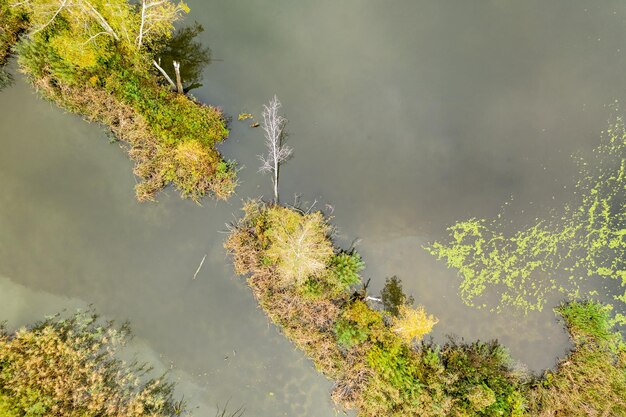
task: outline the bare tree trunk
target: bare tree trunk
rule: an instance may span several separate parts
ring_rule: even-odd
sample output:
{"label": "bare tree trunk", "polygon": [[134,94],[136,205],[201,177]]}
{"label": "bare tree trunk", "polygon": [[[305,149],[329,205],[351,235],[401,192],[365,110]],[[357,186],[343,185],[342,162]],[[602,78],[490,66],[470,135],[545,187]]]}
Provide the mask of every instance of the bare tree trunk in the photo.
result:
{"label": "bare tree trunk", "polygon": [[279,164],[275,164],[274,175],[274,179],[273,183],[274,187],[274,201],[277,206],[279,203],[279,199],[278,182],[279,168]]}
{"label": "bare tree trunk", "polygon": [[153,60],[153,64],[161,73],[166,79],[173,88],[176,88],[176,85],[165,71],[156,61],[157,60]]}
{"label": "bare tree trunk", "polygon": [[180,72],[180,63],[176,61],[173,61],[173,65],[175,70],[176,80],[176,87],[179,94],[184,94],[184,91],[181,77]]}
{"label": "bare tree trunk", "polygon": [[46,28],[66,6],[68,0],[63,0],[60,6],[49,20],[49,21],[39,28],[37,29],[32,32],[34,34]]}
{"label": "bare tree trunk", "polygon": [[145,21],[146,1],[142,0],[141,21],[137,43],[138,49],[141,48],[143,40],[143,34]]}
{"label": "bare tree trunk", "polygon": [[279,193],[278,189],[279,177],[279,171],[281,163],[289,159],[292,154],[292,149],[283,143],[284,137],[283,129],[287,120],[278,113],[281,105],[276,96],[268,103],[270,104],[264,106],[263,115],[263,129],[265,132],[266,143],[268,155],[259,155],[262,165],[259,171],[271,173],[272,177],[274,197],[274,204],[279,204]]}
{"label": "bare tree trunk", "polygon": [[87,5],[93,14],[99,22],[102,28],[112,36],[113,36],[115,40],[119,40],[119,37],[103,16],[99,13],[91,3],[87,2],[86,3]]}

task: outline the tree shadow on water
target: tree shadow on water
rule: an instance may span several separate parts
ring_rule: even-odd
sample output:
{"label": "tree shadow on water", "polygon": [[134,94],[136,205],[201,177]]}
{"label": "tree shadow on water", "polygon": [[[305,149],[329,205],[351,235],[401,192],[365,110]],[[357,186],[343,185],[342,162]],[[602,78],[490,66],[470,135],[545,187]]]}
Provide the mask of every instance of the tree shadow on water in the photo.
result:
{"label": "tree shadow on water", "polygon": [[155,56],[161,67],[169,74],[175,75],[174,61],[180,63],[180,73],[183,85],[183,89],[185,93],[193,89],[201,87],[202,73],[205,66],[211,63],[211,51],[209,47],[203,45],[196,38],[204,29],[201,24],[196,22],[192,25],[178,29],[156,52]]}

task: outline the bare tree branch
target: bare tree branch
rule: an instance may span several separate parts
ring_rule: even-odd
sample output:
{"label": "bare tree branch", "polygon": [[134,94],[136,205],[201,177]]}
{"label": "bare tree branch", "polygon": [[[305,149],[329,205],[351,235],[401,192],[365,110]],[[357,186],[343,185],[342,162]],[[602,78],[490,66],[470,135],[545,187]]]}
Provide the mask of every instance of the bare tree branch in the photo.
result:
{"label": "bare tree branch", "polygon": [[59,7],[50,19],[42,26],[32,32],[32,34],[38,33],[39,32],[47,27],[65,7],[67,3],[68,0],[63,0],[60,5]]}
{"label": "bare tree branch", "polygon": [[283,143],[285,138],[284,130],[287,120],[278,113],[281,107],[281,103],[275,95],[268,105],[264,105],[263,114],[263,123],[262,127],[265,133],[266,144],[268,151],[267,155],[258,155],[262,163],[259,172],[273,174],[274,201],[277,205],[279,201],[278,182],[280,165],[292,156],[293,150]]}
{"label": "bare tree branch", "polygon": [[141,7],[140,24],[136,41],[136,45],[139,50],[142,46],[148,33],[154,30],[157,26],[170,25],[181,17],[181,14],[188,11],[187,7],[182,1],[175,5],[168,0],[155,0],[153,1],[141,0]]}
{"label": "bare tree branch", "polygon": [[115,40],[119,40],[119,37],[107,21],[96,9],[89,1],[82,0],[81,5],[86,4],[91,12],[92,16],[94,16],[104,30],[108,32],[112,36],[113,36]]}
{"label": "bare tree branch", "polygon": [[173,81],[165,71],[156,61],[157,60],[153,60],[153,65],[157,68],[170,84],[173,88],[176,88],[176,84]]}

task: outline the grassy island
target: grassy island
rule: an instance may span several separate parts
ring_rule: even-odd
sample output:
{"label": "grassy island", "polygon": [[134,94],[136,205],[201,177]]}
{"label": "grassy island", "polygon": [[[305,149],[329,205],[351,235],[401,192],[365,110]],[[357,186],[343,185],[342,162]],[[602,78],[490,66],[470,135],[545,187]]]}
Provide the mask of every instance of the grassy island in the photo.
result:
{"label": "grassy island", "polygon": [[80,313],[66,319],[53,317],[32,326],[10,333],[0,327],[0,417],[39,417],[48,416],[73,417],[172,417],[187,413],[185,404],[173,397],[173,385],[162,377],[153,378],[148,376],[148,365],[127,364],[118,358],[120,348],[129,338],[128,325],[116,326],[110,322],[103,322],[92,313]]}
{"label": "grassy island", "polygon": [[626,416],[626,350],[620,336],[611,329],[608,308],[594,302],[572,302],[564,304],[557,309],[570,332],[574,347],[570,355],[562,360],[556,368],[539,377],[515,368],[505,348],[496,341],[470,343],[452,340],[442,346],[422,339],[437,321],[422,308],[413,308],[396,281],[391,281],[396,290],[383,293],[381,303],[366,295],[359,273],[365,266],[355,251],[344,251],[334,246],[331,239],[333,229],[321,212],[309,212],[253,201],[245,205],[243,218],[234,225],[225,246],[233,258],[236,274],[249,276],[248,283],[263,310],[288,338],[310,358],[318,370],[336,382],[331,396],[339,406],[355,410],[362,417],[496,416]]}
{"label": "grassy island", "polygon": [[[207,194],[223,200],[233,193],[236,182],[234,164],[224,160],[214,147],[229,135],[225,118],[218,108],[202,104],[182,91],[180,79],[175,83],[157,62],[159,53],[174,33],[174,23],[189,11],[185,4],[168,1],[84,0],[28,0],[24,1],[0,0],[0,65],[4,64],[12,48],[17,52],[20,69],[42,95],[67,110],[108,127],[115,136],[126,144],[129,155],[135,162],[134,173],[141,179],[136,188],[137,198],[141,201],[154,199],[155,194],[168,184],[173,184],[183,196],[197,201]],[[170,85],[180,86],[175,92]]]}

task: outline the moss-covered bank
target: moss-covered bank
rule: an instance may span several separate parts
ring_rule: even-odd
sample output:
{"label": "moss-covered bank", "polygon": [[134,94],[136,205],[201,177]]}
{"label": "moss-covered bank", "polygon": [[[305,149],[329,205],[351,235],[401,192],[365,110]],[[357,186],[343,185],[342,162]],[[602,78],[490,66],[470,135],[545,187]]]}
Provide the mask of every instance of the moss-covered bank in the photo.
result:
{"label": "moss-covered bank", "polygon": [[[236,184],[234,163],[225,161],[214,147],[229,135],[225,118],[218,108],[202,104],[189,96],[172,91],[155,68],[154,59],[173,32],[173,25],[188,9],[184,3],[162,2],[145,2],[154,5],[143,11],[141,4],[124,0],[83,0],[70,2],[61,0],[30,0],[18,2],[0,0],[0,65],[13,46],[17,52],[20,69],[43,95],[69,111],[83,115],[88,120],[104,124],[121,140],[125,142],[130,156],[136,163],[134,173],[141,179],[136,188],[137,199],[144,201],[154,199],[155,194],[168,184],[173,184],[183,196],[197,201],[207,194],[223,200],[233,193]],[[15,46],[20,32],[26,33]]]}
{"label": "moss-covered bank", "polygon": [[354,288],[361,285],[359,272],[364,266],[358,254],[341,250],[333,246],[331,239],[332,228],[320,212],[303,213],[293,209],[253,201],[245,205],[243,218],[233,227],[225,246],[232,255],[236,273],[249,276],[248,282],[261,307],[271,319],[313,362],[318,370],[336,382],[332,395],[337,404],[347,409],[356,409],[359,416],[375,417],[436,416],[626,416],[626,351],[619,336],[611,330],[607,309],[593,302],[573,302],[562,306],[557,310],[565,320],[575,346],[574,351],[554,370],[539,378],[514,369],[506,350],[497,341],[468,343],[452,341],[442,345],[419,340],[437,321],[420,309],[409,308],[405,296],[396,316],[368,303],[365,292]]}

